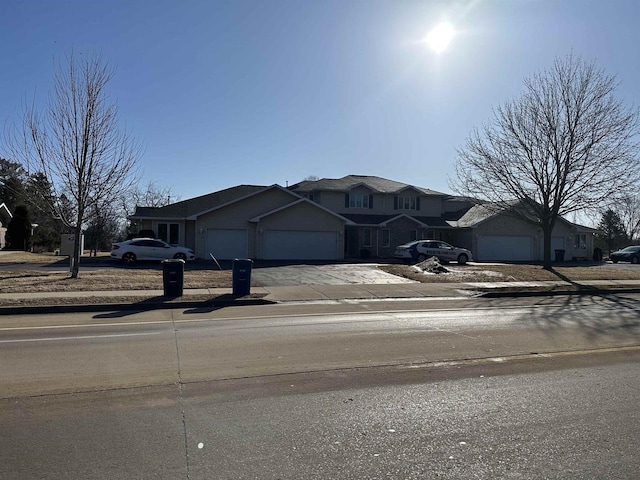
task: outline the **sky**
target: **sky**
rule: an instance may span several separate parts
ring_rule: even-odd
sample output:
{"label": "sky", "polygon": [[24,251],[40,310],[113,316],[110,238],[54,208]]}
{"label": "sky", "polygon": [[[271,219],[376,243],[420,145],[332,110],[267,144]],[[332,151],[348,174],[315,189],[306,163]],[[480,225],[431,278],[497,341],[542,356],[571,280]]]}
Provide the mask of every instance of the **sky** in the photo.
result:
{"label": "sky", "polygon": [[[241,184],[287,186],[309,177],[338,178],[351,174],[374,175],[450,194],[457,152],[472,131],[490,120],[493,109],[523,92],[523,80],[571,53],[595,63],[619,81],[617,96],[630,105],[640,106],[640,1],[634,0],[473,0],[467,1],[355,0],[0,0],[0,127],[15,124],[28,102],[44,106],[51,91],[56,62],[64,61],[72,50],[77,55],[99,54],[116,69],[108,88],[109,98],[118,103],[121,125],[145,147],[139,162],[142,182],[170,188],[176,198],[186,199]],[[454,38],[444,51],[434,53],[425,40],[431,29],[446,20],[454,29]]]}

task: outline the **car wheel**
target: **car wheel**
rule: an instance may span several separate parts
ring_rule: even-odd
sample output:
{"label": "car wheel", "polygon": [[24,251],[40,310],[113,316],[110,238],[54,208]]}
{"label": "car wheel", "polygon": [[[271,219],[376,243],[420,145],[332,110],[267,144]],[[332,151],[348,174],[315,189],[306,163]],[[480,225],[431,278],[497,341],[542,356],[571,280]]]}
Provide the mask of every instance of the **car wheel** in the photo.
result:
{"label": "car wheel", "polygon": [[639,258],[636,256],[635,256],[631,258],[631,263],[634,264],[638,264],[639,262]]}
{"label": "car wheel", "polygon": [[183,253],[177,253],[174,255],[174,259],[176,259],[186,261],[186,255]]}
{"label": "car wheel", "polygon": [[427,256],[423,254],[419,254],[417,258],[417,262],[420,263],[426,260]]}
{"label": "car wheel", "polygon": [[122,259],[123,262],[127,264],[131,264],[135,263],[136,259],[136,255],[130,252],[126,252],[128,253],[123,254]]}
{"label": "car wheel", "polygon": [[465,254],[460,254],[457,260],[459,265],[464,265],[466,264],[468,260],[468,256]]}
{"label": "car wheel", "polygon": [[613,259],[612,261],[614,264],[619,262],[618,261],[617,259]]}

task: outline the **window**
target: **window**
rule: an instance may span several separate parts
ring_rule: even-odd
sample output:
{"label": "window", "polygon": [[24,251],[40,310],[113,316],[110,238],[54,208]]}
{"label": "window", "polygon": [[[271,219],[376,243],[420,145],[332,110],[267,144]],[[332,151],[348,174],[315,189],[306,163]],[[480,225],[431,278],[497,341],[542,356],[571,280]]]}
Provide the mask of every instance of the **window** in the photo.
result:
{"label": "window", "polygon": [[363,229],[363,246],[366,247],[371,247],[371,242],[372,238],[371,234],[371,230],[370,228],[367,228]]}
{"label": "window", "polygon": [[366,208],[370,209],[373,208],[373,196],[365,194],[345,194],[345,207],[350,208]]}
{"label": "window", "polygon": [[390,230],[388,229],[383,229],[382,232],[382,246],[385,247],[390,247]]}
{"label": "window", "polygon": [[574,248],[577,249],[582,249],[586,250],[587,247],[586,234],[576,234],[575,237],[574,244]]}
{"label": "window", "polygon": [[304,194],[303,197],[311,201],[314,201],[314,194],[312,193],[306,193],[308,194]]}
{"label": "window", "polygon": [[158,238],[170,244],[174,245],[179,244],[180,240],[179,231],[179,224],[175,223],[159,223],[158,226]]}
{"label": "window", "polygon": [[394,196],[394,210],[420,210],[420,201],[419,197],[413,196]]}
{"label": "window", "polygon": [[427,239],[432,239],[430,240],[436,239],[435,232],[434,230],[428,230],[427,233]]}
{"label": "window", "polygon": [[417,230],[410,230],[410,241],[414,241],[417,240]]}

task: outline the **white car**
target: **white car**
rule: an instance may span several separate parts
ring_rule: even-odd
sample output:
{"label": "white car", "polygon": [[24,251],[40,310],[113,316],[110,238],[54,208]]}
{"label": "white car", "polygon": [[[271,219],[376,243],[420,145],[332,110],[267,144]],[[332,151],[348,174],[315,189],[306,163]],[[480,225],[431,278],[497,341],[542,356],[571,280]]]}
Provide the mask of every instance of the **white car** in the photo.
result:
{"label": "white car", "polygon": [[190,249],[180,246],[173,246],[161,240],[149,238],[138,238],[112,244],[111,258],[119,259],[128,264],[131,264],[139,260],[152,260],[181,259],[185,261],[195,259],[195,253]]}
{"label": "white car", "polygon": [[397,246],[393,257],[409,262],[419,263],[431,257],[437,257],[441,263],[447,263],[451,261],[455,261],[459,264],[463,265],[472,259],[472,255],[470,251],[466,249],[452,246],[445,242],[437,240],[420,240]]}

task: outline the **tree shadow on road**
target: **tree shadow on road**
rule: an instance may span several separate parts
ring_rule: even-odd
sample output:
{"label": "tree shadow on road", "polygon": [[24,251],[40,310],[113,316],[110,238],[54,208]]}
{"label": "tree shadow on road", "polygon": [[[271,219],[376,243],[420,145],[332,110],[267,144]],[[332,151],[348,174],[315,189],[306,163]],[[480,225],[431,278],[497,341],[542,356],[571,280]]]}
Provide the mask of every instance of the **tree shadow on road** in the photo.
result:
{"label": "tree shadow on road", "polygon": [[586,338],[595,340],[607,336],[617,340],[640,340],[640,311],[638,299],[624,294],[599,294],[595,293],[590,295],[573,295],[541,297],[533,304],[536,308],[526,314],[525,320],[536,325],[549,336],[561,333],[566,329],[577,328],[584,334]]}

